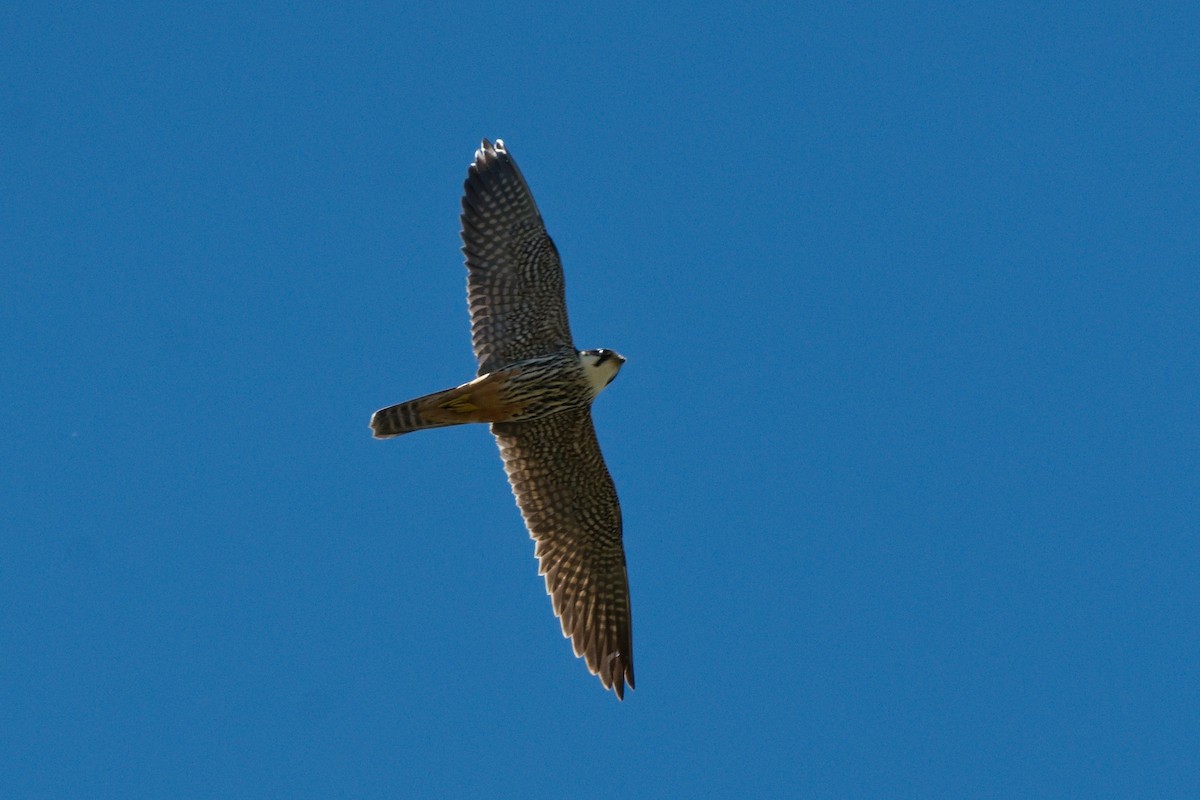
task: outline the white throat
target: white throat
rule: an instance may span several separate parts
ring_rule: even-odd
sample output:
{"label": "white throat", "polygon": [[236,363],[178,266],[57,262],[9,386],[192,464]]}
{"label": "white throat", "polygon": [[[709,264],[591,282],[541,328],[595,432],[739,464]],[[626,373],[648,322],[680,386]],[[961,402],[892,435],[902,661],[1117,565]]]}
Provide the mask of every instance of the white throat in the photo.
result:
{"label": "white throat", "polygon": [[599,363],[599,357],[594,354],[586,353],[581,355],[581,363],[593,397],[597,396],[613,380],[623,363],[619,357],[615,358],[610,357]]}

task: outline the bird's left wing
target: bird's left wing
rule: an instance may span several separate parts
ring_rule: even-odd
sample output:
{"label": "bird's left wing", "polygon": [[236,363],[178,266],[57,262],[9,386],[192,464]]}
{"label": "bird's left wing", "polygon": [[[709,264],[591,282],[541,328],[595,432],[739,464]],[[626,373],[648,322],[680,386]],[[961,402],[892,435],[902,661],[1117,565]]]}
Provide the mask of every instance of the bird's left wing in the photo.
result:
{"label": "bird's left wing", "polygon": [[591,672],[623,699],[624,684],[634,687],[630,603],[620,509],[615,488],[600,451],[589,409],[583,408],[525,422],[492,424],[513,491],[532,538],[536,541],[535,554],[565,636],[571,637],[575,655],[584,657]]}

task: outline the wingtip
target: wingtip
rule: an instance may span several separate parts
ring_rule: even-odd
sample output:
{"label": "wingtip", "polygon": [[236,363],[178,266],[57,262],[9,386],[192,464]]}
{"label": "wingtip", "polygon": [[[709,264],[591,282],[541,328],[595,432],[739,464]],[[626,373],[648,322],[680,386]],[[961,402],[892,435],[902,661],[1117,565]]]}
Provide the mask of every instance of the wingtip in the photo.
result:
{"label": "wingtip", "polygon": [[480,166],[493,159],[499,159],[508,155],[504,140],[497,138],[494,143],[486,137],[482,139],[480,147],[476,151],[474,160],[476,165]]}
{"label": "wingtip", "polygon": [[628,662],[620,652],[613,652],[606,661],[605,669],[598,670],[597,674],[605,688],[613,690],[618,699],[623,701],[626,685],[631,690],[636,690],[632,664]]}
{"label": "wingtip", "polygon": [[615,676],[612,687],[611,686],[619,701],[623,701],[626,685],[631,691],[636,689],[633,679],[632,672]]}

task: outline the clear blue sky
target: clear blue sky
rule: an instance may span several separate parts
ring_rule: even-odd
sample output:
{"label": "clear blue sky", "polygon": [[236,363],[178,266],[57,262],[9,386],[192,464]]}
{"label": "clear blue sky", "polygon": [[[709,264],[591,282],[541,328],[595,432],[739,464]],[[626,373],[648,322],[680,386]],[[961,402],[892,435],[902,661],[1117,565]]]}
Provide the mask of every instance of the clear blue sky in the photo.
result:
{"label": "clear blue sky", "polygon": [[[146,4],[132,7],[19,3],[0,19],[0,791],[3,798],[784,797],[1200,797],[1200,315],[1200,13],[1193,4],[766,3],[494,4]],[[618,349],[630,362],[595,407],[601,441],[624,505],[639,688],[620,703],[586,672],[560,634],[490,435],[480,426],[374,442],[366,424],[374,409],[472,376],[457,210],[466,168],[481,137],[505,138],[529,180],[564,259],[576,343]]]}

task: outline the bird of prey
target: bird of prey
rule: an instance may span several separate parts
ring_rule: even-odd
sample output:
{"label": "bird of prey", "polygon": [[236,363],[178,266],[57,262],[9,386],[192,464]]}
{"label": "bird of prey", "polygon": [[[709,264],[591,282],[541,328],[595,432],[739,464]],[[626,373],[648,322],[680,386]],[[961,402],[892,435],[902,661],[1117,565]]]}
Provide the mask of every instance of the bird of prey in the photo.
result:
{"label": "bird of prey", "polygon": [[623,700],[624,686],[634,687],[630,603],[618,497],[598,444],[590,411],[593,400],[615,377],[626,359],[608,349],[576,350],[568,324],[561,261],[526,182],[503,142],[484,139],[465,180],[461,219],[474,352],[479,366],[475,380],[375,412],[370,424],[376,438],[390,438],[417,430],[476,422],[490,423],[514,494],[531,537],[552,605],[577,657],[585,657],[588,669]]}

